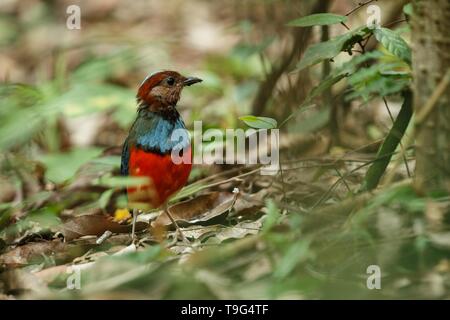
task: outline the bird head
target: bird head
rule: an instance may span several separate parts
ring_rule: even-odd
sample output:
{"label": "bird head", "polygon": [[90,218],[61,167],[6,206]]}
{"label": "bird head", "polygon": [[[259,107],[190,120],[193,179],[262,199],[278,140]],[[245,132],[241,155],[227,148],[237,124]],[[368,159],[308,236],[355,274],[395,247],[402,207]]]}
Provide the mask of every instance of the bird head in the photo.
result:
{"label": "bird head", "polygon": [[194,77],[186,77],[174,71],[160,71],[152,74],[145,78],[138,90],[137,97],[139,105],[139,110],[144,109],[154,112],[164,112],[169,109],[174,109],[181,95],[181,92],[183,88],[202,81],[201,79]]}

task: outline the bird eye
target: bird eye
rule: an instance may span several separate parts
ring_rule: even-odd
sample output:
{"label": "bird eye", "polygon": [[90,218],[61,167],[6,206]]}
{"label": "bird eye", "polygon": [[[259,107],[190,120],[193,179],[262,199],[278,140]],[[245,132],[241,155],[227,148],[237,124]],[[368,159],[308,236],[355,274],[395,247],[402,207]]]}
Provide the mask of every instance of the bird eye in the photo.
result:
{"label": "bird eye", "polygon": [[172,77],[168,77],[170,78],[167,78],[166,83],[167,81],[167,84],[171,86],[174,85],[175,81],[176,80]]}

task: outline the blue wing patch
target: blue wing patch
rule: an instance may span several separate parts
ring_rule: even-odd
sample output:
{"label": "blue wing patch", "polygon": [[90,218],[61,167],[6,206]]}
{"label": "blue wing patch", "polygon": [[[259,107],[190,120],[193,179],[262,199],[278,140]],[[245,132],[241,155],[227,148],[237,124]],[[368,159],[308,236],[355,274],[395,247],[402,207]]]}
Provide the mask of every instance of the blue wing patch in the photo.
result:
{"label": "blue wing patch", "polygon": [[121,160],[121,167],[120,169],[121,175],[126,176],[128,175],[129,171],[129,160],[130,156],[129,149],[128,138],[127,138],[124,143],[122,151]]}

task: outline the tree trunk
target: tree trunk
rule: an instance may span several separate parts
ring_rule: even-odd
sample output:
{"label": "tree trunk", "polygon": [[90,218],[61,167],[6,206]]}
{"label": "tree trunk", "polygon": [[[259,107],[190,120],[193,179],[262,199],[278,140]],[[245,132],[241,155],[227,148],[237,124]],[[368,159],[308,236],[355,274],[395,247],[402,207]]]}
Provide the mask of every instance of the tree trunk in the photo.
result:
{"label": "tree trunk", "polygon": [[[412,25],[414,93],[414,108],[416,116],[421,112],[426,104],[430,104],[436,97],[430,98],[443,79],[450,66],[450,0],[413,0],[413,10]],[[416,159],[415,182],[416,186],[420,192],[425,193],[441,190],[450,191],[450,88],[443,90],[434,103],[432,110],[424,120],[416,123]]]}

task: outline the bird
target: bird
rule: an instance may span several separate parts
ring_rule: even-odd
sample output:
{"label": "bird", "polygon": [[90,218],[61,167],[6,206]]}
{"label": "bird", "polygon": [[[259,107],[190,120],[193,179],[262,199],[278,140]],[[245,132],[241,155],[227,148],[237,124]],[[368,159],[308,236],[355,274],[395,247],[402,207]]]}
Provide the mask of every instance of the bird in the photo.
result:
{"label": "bird", "polygon": [[153,73],[146,77],[140,85],[136,96],[137,104],[137,115],[123,144],[121,158],[121,165],[120,172],[122,176],[139,177],[146,181],[140,184],[127,187],[128,208],[132,208],[132,239],[135,240],[135,228],[139,205],[143,204],[147,207],[156,209],[161,207],[168,216],[183,240],[187,241],[168,209],[167,203],[171,196],[178,192],[187,182],[192,168],[192,161],[174,161],[172,155],[177,154],[185,158],[191,159],[191,147],[189,139],[173,139],[172,134],[177,130],[186,130],[185,124],[176,107],[181,95],[182,90],[186,87],[202,81],[202,79],[195,77],[186,77],[175,71],[166,70]]}

